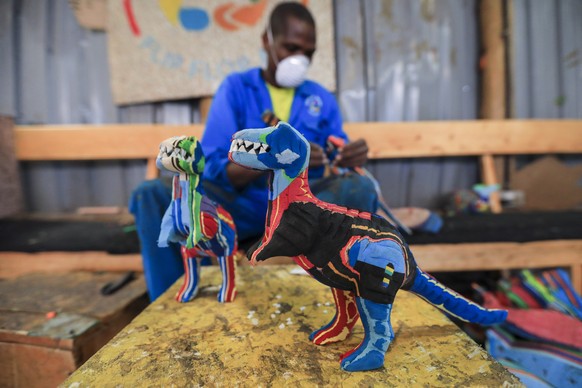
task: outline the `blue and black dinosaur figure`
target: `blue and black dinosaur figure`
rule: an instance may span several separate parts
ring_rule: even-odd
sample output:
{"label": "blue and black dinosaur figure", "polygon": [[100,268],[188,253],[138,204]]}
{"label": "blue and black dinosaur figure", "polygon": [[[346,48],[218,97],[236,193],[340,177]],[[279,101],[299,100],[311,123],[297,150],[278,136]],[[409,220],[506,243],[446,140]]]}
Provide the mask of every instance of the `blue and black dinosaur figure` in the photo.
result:
{"label": "blue and black dinosaur figure", "polygon": [[242,130],[233,136],[229,157],[234,162],[247,168],[273,171],[270,175],[269,205],[267,214],[265,232],[261,240],[246,253],[253,264],[277,256],[290,256],[315,279],[332,288],[336,305],[336,314],[330,323],[311,334],[310,339],[318,345],[343,340],[348,336],[359,315],[362,319],[365,335],[361,345],[341,356],[341,367],[348,371],[370,370],[383,367],[385,354],[394,335],[390,320],[390,316],[396,292],[401,288],[414,293],[439,308],[460,319],[481,324],[496,324],[504,321],[508,312],[504,310],[488,310],[466,299],[445,287],[418,267],[408,246],[396,228],[383,218],[372,214],[327,203],[317,199],[309,188],[307,171],[310,149],[308,141],[296,130],[286,123],[282,122],[273,127]]}

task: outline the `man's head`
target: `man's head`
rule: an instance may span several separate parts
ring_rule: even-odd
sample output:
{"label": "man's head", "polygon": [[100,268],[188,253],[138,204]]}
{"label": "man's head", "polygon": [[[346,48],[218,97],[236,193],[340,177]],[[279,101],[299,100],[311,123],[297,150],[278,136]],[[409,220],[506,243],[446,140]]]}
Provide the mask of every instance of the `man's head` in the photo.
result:
{"label": "man's head", "polygon": [[[288,87],[293,87],[298,85],[290,85],[297,81],[293,72],[308,65],[316,49],[316,36],[315,21],[307,8],[298,2],[285,2],[277,5],[272,12],[269,19],[269,24],[262,36],[263,46],[268,55],[268,62],[265,77],[268,82],[277,86]],[[290,79],[289,84],[284,84],[285,75]],[[299,61],[301,65],[295,66]]]}

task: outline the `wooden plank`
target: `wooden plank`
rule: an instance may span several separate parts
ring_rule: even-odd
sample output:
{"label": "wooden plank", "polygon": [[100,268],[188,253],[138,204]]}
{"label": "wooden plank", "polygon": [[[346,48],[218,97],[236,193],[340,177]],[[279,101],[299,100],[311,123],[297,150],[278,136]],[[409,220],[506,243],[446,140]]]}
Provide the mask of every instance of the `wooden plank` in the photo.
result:
{"label": "wooden plank", "polygon": [[147,159],[146,170],[145,179],[148,180],[154,179],[159,177],[160,173],[159,169],[157,167],[156,163],[156,159],[151,157]]}
{"label": "wooden plank", "polygon": [[[365,138],[370,148],[370,157],[374,159],[390,158],[462,156],[489,154],[495,155],[553,153],[582,153],[582,120],[476,120],[474,121],[449,121],[382,123],[346,123],[345,128],[352,139]],[[552,129],[558,130],[561,136],[556,136]]]}
{"label": "wooden plank", "polygon": [[98,251],[86,251],[84,252],[47,252],[35,253],[13,252],[0,252],[0,278],[13,278],[26,274],[36,272],[58,272],[91,271],[95,272],[102,271],[120,272],[131,271],[143,271],[142,259],[140,254],[130,254],[116,255]]}
{"label": "wooden plank", "polygon": [[[499,184],[496,172],[495,165],[495,161],[491,155],[484,155],[479,157],[480,161],[481,172],[482,182],[487,185],[495,185]],[[502,209],[500,198],[499,191],[494,191],[496,192],[491,193],[489,199],[489,203],[491,207],[491,211],[494,213],[501,213]]]}
{"label": "wooden plank", "polygon": [[[448,156],[558,153],[582,153],[582,120],[475,120],[471,121],[446,121],[345,123],[345,130],[352,139],[365,138],[370,148],[370,157],[374,159],[393,158]],[[186,134],[200,137],[204,128],[201,124],[185,125],[120,124],[116,125],[17,126],[15,135],[17,158],[22,161],[49,160],[146,159],[157,153],[159,143],[167,137]],[[557,130],[561,136],[555,136]]]}
{"label": "wooden plank", "polygon": [[14,122],[12,118],[0,116],[0,164],[3,168],[0,168],[0,198],[3,198],[0,202],[0,218],[15,214],[23,210],[23,202],[22,189],[18,167],[18,163],[16,157],[14,135]]}
{"label": "wooden plank", "polygon": [[201,122],[205,123],[207,119],[213,98],[214,97],[202,97],[199,102],[199,106],[201,118]]}
{"label": "wooden plank", "polygon": [[112,125],[68,125],[46,126],[20,126],[16,128],[16,150],[18,159],[31,161],[38,160],[92,160],[115,159],[146,159],[157,155],[159,143],[169,137],[179,135],[191,135],[201,137],[203,126],[198,124],[188,125],[127,124],[114,124]]}
{"label": "wooden plank", "polygon": [[32,345],[8,343],[0,343],[0,387],[56,387],[66,379],[76,368],[72,352],[65,350],[40,347]]}
{"label": "wooden plank", "polygon": [[50,274],[38,273],[0,282],[0,357],[0,386],[19,386],[34,387],[57,386],[80,365],[104,345],[148,305],[145,282],[142,275],[136,275],[135,279],[111,295],[102,295],[99,290],[107,283],[119,280],[121,274],[108,272],[91,273],[87,272]]}
{"label": "wooden plank", "polygon": [[[410,246],[417,262],[422,269],[428,272],[443,272],[497,270],[531,268],[542,268],[565,267],[571,270],[572,283],[577,291],[582,294],[582,240],[552,240],[522,243],[506,242],[469,243],[443,244],[419,244]],[[291,258],[280,256],[258,264],[260,265],[281,264],[289,264],[293,262]],[[238,265],[249,266],[247,259],[242,258]]]}
{"label": "wooden plank", "polygon": [[129,300],[136,300],[145,296],[146,292],[145,281],[142,274],[136,274],[135,279],[111,295],[103,295],[99,292],[103,286],[110,282],[119,280],[123,275],[115,272],[78,272],[71,273],[40,273],[30,274],[13,279],[6,279],[0,282],[0,307],[3,313],[0,317],[3,327],[9,324],[8,313],[12,314],[23,313],[40,314],[41,321],[37,322],[24,316],[16,323],[12,320],[10,330],[16,332],[36,332],[38,337],[43,333],[50,334],[45,337],[58,338],[70,338],[72,334],[67,332],[63,335],[45,325],[47,321],[45,314],[50,311],[54,311],[88,317],[102,321],[106,321],[118,311],[126,307]]}
{"label": "wooden plank", "polygon": [[482,49],[481,65],[482,85],[480,113],[480,117],[484,119],[506,119],[506,80],[505,75],[506,65],[503,11],[503,0],[480,0],[479,5],[479,9]]}
{"label": "wooden plank", "polygon": [[[30,345],[38,347],[42,347],[70,351],[74,349],[74,338],[54,338],[39,336],[29,336],[28,331],[17,329],[5,328],[0,330],[0,343],[17,343]],[[40,324],[46,320],[45,314],[39,313],[29,313],[27,318],[29,318],[28,324],[31,325]],[[15,318],[16,312],[11,312],[2,318],[2,324],[5,326],[19,324],[19,317]]]}
{"label": "wooden plank", "polygon": [[523,268],[536,268],[568,266],[575,264],[582,264],[582,240],[553,240],[549,241],[539,241],[523,243],[503,242],[444,244],[412,245],[411,249],[420,267],[428,271],[470,271]]}
{"label": "wooden plank", "polygon": [[[494,119],[501,120],[507,118],[507,103],[506,64],[506,52],[504,32],[503,0],[479,0],[480,33],[482,45],[481,68],[481,87],[480,118],[489,120]],[[499,183],[497,175],[503,176],[503,165],[489,153],[480,157],[482,182],[486,184],[491,185]],[[500,213],[502,209],[499,191],[490,194],[489,203],[493,213]]]}
{"label": "wooden plank", "polygon": [[[528,268],[538,268],[567,267],[574,270],[573,276],[578,276],[574,269],[582,267],[582,240],[553,240],[522,243],[501,242],[448,244],[412,245],[411,249],[420,267],[429,272],[494,270]],[[576,279],[574,284],[578,292],[582,294],[582,284]]]}
{"label": "wooden plank", "polygon": [[202,267],[200,295],[191,303],[179,304],[173,298],[181,280],[154,302],[108,344],[71,375],[63,384],[86,386],[185,386],[194,385],[233,386],[241,383],[246,386],[381,386],[390,383],[399,386],[433,385],[437,380],[447,385],[464,382],[479,386],[498,386],[519,384],[518,380],[441,313],[419,298],[405,292],[398,293],[392,316],[396,339],[387,354],[384,368],[363,373],[343,373],[339,366],[339,355],[355,346],[362,340],[363,332],[361,325],[356,326],[354,334],[344,342],[317,347],[308,340],[308,333],[331,320],[334,313],[333,300],[329,289],[305,275],[293,275],[292,270],[302,271],[297,266],[243,267],[237,269],[237,298],[233,303],[221,304],[216,302],[217,285],[220,281],[220,271],[215,267]]}

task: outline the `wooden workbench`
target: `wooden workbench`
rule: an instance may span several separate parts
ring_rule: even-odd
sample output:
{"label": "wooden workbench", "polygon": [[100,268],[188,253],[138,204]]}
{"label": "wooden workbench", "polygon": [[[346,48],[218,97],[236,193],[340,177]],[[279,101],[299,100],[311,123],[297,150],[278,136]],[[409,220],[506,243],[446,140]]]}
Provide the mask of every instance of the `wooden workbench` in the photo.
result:
{"label": "wooden workbench", "polygon": [[238,296],[232,304],[219,304],[216,300],[217,286],[220,274],[217,267],[203,267],[201,292],[195,300],[184,305],[172,300],[179,282],[152,304],[63,383],[63,387],[114,386],[278,386],[282,385],[315,386],[429,385],[434,386],[517,386],[519,381],[441,313],[414,295],[402,292],[398,295],[393,312],[393,322],[396,338],[387,354],[384,368],[376,371],[351,373],[341,371],[338,356],[359,343],[363,334],[362,325],[356,326],[354,335],[345,342],[321,347],[313,345],[307,338],[309,333],[332,318],[334,309],[329,289],[304,275],[294,274],[299,267],[291,266],[238,267],[237,278]]}
{"label": "wooden workbench", "polygon": [[61,383],[79,366],[110,340],[148,305],[145,282],[141,274],[136,274],[135,279],[113,294],[103,296],[99,290],[108,283],[117,281],[124,275],[117,272],[75,272],[69,273],[53,272],[49,273],[34,273],[8,279],[0,279],[0,387],[54,387]]}

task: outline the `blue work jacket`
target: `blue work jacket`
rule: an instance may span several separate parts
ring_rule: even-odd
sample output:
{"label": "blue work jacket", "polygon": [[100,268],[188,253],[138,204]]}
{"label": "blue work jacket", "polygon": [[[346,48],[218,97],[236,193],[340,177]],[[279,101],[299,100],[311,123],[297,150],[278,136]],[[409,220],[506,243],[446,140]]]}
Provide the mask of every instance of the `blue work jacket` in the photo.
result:
{"label": "blue work jacket", "polygon": [[[264,225],[268,201],[266,178],[257,179],[242,190],[235,189],[227,178],[226,167],[229,162],[228,157],[232,136],[235,132],[249,128],[262,128],[266,126],[261,116],[265,110],[273,111],[271,99],[259,67],[244,72],[231,74],[223,82],[214,96],[207,120],[201,143],[206,159],[203,181],[207,192],[212,188],[221,192],[217,199],[232,215],[239,230],[239,237],[246,238],[246,234],[261,233]],[[347,140],[347,135],[343,132],[341,114],[335,97],[317,82],[306,81],[296,88],[291,110],[289,123],[303,134],[307,140],[318,144],[324,148],[329,135],[335,135]],[[248,220],[243,221],[239,211],[256,213],[256,221]],[[323,173],[323,168],[309,169],[309,178],[320,178]]]}

